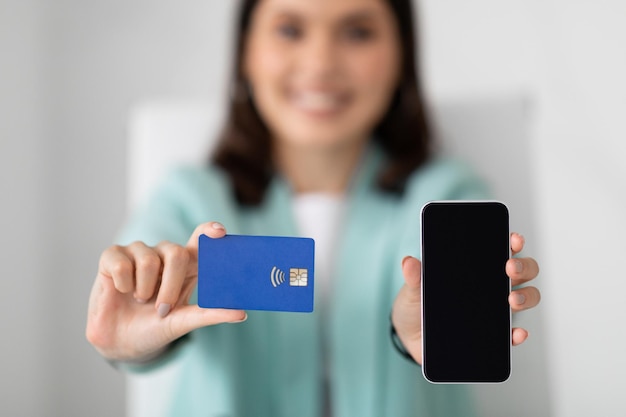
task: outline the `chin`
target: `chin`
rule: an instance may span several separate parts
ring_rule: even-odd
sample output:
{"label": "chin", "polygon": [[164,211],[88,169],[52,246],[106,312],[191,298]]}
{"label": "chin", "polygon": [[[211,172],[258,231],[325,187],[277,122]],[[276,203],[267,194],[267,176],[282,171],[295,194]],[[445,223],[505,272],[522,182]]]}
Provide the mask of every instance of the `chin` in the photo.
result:
{"label": "chin", "polygon": [[332,135],[325,135],[324,132],[320,132],[316,136],[314,132],[307,132],[307,136],[300,136],[292,135],[289,144],[295,147],[301,148],[313,152],[318,152],[341,151],[342,149],[351,148],[363,142],[360,135],[359,137],[353,135],[347,136],[337,136],[337,134]]}

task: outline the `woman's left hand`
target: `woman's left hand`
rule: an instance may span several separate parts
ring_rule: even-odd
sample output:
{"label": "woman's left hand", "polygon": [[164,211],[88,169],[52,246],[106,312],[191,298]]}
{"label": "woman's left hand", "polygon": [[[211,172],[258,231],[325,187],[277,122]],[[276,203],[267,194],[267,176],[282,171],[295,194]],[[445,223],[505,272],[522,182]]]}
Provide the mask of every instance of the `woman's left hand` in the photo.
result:
{"label": "woman's left hand", "polygon": [[[421,364],[422,356],[421,307],[421,262],[415,258],[408,256],[402,260],[402,270],[405,281],[396,298],[392,311],[392,322],[403,345],[416,361]],[[534,279],[539,274],[539,267],[535,259],[528,258],[512,258],[507,261],[506,272],[510,278],[512,287],[526,283]],[[540,292],[536,287],[528,286],[511,291],[508,299],[513,312],[517,312],[535,307],[540,301]],[[510,241],[512,254],[514,255],[522,251],[524,244],[524,238],[516,233],[512,233]],[[527,339],[528,333],[524,328],[513,328],[512,335],[512,345],[519,345]]]}

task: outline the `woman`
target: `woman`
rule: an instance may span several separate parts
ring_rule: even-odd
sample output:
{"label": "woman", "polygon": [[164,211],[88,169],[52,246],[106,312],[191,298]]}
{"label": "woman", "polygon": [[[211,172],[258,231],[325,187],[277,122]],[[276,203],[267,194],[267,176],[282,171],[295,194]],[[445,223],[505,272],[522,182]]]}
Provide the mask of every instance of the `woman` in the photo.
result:
{"label": "woman", "polygon": [[[113,246],[103,252],[90,300],[86,337],[104,357],[127,369],[144,371],[170,360],[180,360],[183,372],[173,397],[171,415],[200,416],[472,416],[471,402],[463,387],[426,384],[419,369],[396,352],[388,336],[392,324],[402,345],[417,364],[421,361],[420,261],[408,255],[419,252],[419,208],[428,200],[484,198],[485,187],[462,165],[432,157],[430,133],[415,68],[410,0],[251,0],[243,2],[239,19],[234,88],[229,118],[210,167],[175,171],[151,200],[130,222],[120,240],[126,246]],[[305,315],[232,310],[200,309],[195,304],[197,240],[201,232],[216,239],[225,236],[227,232],[261,235],[307,235],[316,238],[316,313]],[[519,258],[506,264],[514,286],[535,278],[539,267],[532,258]],[[513,291],[509,299],[513,312],[533,307],[539,302],[539,290],[530,286]],[[527,338],[526,330],[514,329],[511,342],[518,345]],[[521,235],[511,234],[512,252],[523,250]]]}

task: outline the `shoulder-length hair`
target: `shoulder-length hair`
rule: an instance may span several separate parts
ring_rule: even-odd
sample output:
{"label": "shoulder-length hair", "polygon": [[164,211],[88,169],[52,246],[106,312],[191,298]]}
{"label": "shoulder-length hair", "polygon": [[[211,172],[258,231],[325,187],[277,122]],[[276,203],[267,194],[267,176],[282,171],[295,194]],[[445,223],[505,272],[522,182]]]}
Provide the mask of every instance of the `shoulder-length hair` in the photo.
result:
{"label": "shoulder-length hair", "polygon": [[[387,155],[387,161],[378,174],[377,185],[384,192],[401,193],[408,176],[429,158],[431,151],[431,133],[418,71],[419,67],[415,50],[417,42],[414,30],[411,0],[387,0],[397,22],[402,59],[400,81],[387,111],[373,131],[371,136]],[[233,87],[226,122],[211,161],[223,170],[230,179],[237,201],[243,205],[257,205],[262,202],[265,192],[275,172],[271,154],[271,136],[268,128],[260,116],[248,91],[247,82],[241,69],[246,40],[252,16],[258,0],[243,0],[236,25]]]}

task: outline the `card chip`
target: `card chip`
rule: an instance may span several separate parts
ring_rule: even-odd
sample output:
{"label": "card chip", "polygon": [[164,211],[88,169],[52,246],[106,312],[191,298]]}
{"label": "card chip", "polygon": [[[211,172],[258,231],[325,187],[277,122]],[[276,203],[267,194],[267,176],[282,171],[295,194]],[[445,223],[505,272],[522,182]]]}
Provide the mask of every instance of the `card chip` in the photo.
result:
{"label": "card chip", "polygon": [[290,286],[299,286],[306,287],[308,284],[308,270],[301,268],[290,268]]}

